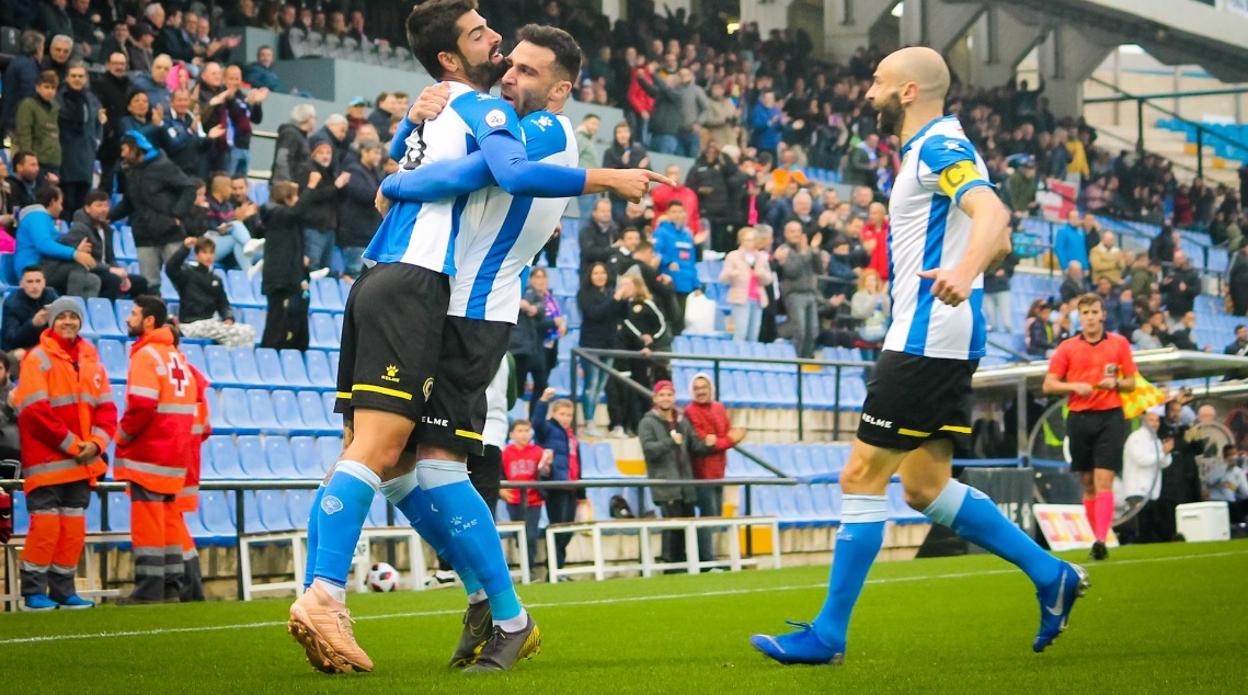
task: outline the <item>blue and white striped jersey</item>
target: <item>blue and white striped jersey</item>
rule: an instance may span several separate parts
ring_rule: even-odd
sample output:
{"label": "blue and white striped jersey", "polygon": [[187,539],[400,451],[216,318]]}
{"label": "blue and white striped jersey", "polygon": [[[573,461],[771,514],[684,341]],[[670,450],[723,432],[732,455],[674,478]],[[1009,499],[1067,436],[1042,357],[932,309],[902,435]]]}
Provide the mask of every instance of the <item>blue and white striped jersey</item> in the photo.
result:
{"label": "blue and white striped jersey", "polygon": [[[394,202],[365,251],[365,259],[379,263],[403,262],[450,275],[456,274],[456,239],[461,234],[465,210],[484,206],[489,196],[503,193],[496,187],[489,187],[456,198],[429,202]],[[402,169],[409,171],[437,162],[460,159],[477,150],[479,141],[494,131],[507,130],[522,140],[519,121],[513,108],[501,99],[475,90],[462,83],[449,81],[450,93],[447,107],[435,118],[417,127],[405,139],[406,151],[400,163]]]}
{"label": "blue and white striped jersey", "polygon": [[918,277],[920,272],[937,268],[951,269],[960,262],[970,243],[971,218],[957,206],[965,192],[979,185],[989,185],[987,168],[954,115],[930,121],[902,147],[902,165],[890,197],[890,233],[888,238],[893,318],[884,342],[884,349],[926,357],[967,360],[983,358],[986,346],[986,325],[983,313],[983,276],[974,278],[970,300],[955,307],[948,306],[931,295],[932,281]]}
{"label": "blue and white striped jersey", "polygon": [[[454,261],[455,270],[448,314],[465,318],[516,323],[528,265],[551,237],[571,198],[538,198],[512,195],[495,186],[485,188],[489,195],[472,194],[463,213],[461,230],[455,244]],[[528,161],[572,167],[578,166],[578,148],[572,124],[566,116],[540,111],[527,115],[521,122]]]}

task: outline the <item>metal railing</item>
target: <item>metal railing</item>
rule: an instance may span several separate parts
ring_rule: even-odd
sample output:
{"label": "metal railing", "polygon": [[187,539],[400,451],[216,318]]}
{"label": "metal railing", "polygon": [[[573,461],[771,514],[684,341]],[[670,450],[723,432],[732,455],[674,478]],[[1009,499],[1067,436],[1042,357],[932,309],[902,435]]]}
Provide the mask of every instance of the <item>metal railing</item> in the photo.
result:
{"label": "metal railing", "polygon": [[[778,475],[774,478],[741,478],[706,480],[662,480],[643,478],[621,478],[568,481],[514,481],[500,480],[499,489],[517,489],[523,499],[529,490],[559,489],[632,488],[638,489],[637,517],[644,515],[644,489],[659,487],[709,487],[742,486],[744,501],[743,517],[753,516],[751,488],[755,486],[793,486],[802,482],[784,474],[750,454],[741,453]],[[303,479],[238,480],[234,479],[200,481],[199,490],[233,492],[235,496],[235,549],[240,555],[244,552],[241,540],[243,535],[249,533],[263,533],[263,529],[247,530],[246,492],[269,490],[315,490],[321,483],[321,479]],[[127,483],[107,481],[98,483],[93,489],[97,495],[100,512],[100,533],[119,533],[111,528],[108,493],[126,492]],[[98,572],[102,587],[108,584],[108,567],[106,554],[100,553]],[[0,479],[0,489],[13,490],[22,488],[22,479]],[[395,507],[387,502],[386,523],[390,526],[396,525]],[[240,570],[236,579],[236,586],[240,599],[244,593],[244,577]],[[747,557],[753,555],[752,533],[747,531],[745,553]],[[6,575],[6,582],[14,580]]]}
{"label": "metal railing", "polygon": [[1153,109],[1165,115],[1178,120],[1195,129],[1196,138],[1197,176],[1204,177],[1204,154],[1203,149],[1205,138],[1209,136],[1237,148],[1248,151],[1248,143],[1229,137],[1202,123],[1185,118],[1178,113],[1154,103],[1154,99],[1248,94],[1248,88],[1236,88],[1136,95],[1127,92],[1116,85],[1091,75],[1088,80],[1115,91],[1117,96],[1085,98],[1083,104],[1088,105],[1134,101],[1136,105],[1137,133],[1136,150],[1143,155],[1145,151],[1145,107]]}
{"label": "metal railing", "polygon": [[[647,398],[651,397],[651,392],[619,371],[603,362],[600,358],[640,359],[672,361],[712,362],[712,381],[717,394],[721,392],[721,381],[722,363],[761,365],[769,364],[794,366],[796,375],[796,400],[798,441],[804,440],[805,389],[803,383],[803,367],[812,366],[832,368],[835,376],[834,411],[839,414],[841,407],[843,369],[867,369],[875,366],[873,362],[863,361],[829,360],[794,358],[771,358],[736,356],[719,356],[664,352],[651,352],[647,357],[635,351],[576,347],[571,350],[570,369],[570,390],[574,398],[579,398],[584,394],[578,393],[578,360],[582,360],[596,368],[603,370],[610,378],[620,380]],[[839,417],[833,417],[833,440],[839,440],[841,432]],[[748,457],[770,469],[764,462],[752,456]]]}

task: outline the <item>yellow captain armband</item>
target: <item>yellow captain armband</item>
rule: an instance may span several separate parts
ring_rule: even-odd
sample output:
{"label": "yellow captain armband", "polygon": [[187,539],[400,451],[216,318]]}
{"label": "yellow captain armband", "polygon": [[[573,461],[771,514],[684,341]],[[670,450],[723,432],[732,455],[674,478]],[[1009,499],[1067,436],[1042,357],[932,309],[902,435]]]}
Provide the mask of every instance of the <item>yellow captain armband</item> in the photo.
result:
{"label": "yellow captain armband", "polygon": [[944,169],[941,173],[939,179],[939,187],[945,195],[956,200],[961,192],[973,185],[979,185],[986,182],[972,161],[962,160]]}

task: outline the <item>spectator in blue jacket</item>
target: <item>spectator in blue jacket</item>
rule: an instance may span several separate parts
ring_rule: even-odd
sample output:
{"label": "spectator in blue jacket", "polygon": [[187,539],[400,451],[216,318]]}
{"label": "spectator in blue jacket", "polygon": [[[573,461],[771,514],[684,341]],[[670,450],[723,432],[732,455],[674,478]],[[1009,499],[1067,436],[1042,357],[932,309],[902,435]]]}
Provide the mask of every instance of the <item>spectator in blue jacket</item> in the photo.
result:
{"label": "spectator in blue jacket", "polygon": [[60,234],[56,221],[62,211],[63,195],[59,188],[50,185],[37,190],[34,204],[21,209],[16,241],[15,267],[46,266],[47,284],[60,292],[83,297],[98,297],[101,281],[99,277],[90,272],[96,263],[91,253],[89,243],[85,242],[76,248],[58,242]]}
{"label": "spectator in blue jacket", "polygon": [[44,308],[60,297],[56,291],[46,286],[46,279],[40,266],[30,266],[23,269],[20,279],[20,291],[11,292],[3,301],[3,318],[0,327],[0,350],[11,353],[19,362],[26,350],[38,344],[41,332],[51,324]]}
{"label": "spectator in blue jacket", "polygon": [[1085,232],[1080,225],[1081,220],[1077,210],[1072,210],[1068,216],[1068,222],[1057,231],[1054,243],[1054,251],[1060,268],[1064,269],[1069,268],[1071,261],[1079,261],[1081,268],[1090,268]]}
{"label": "spectator in blue jacket", "polygon": [[696,245],[693,233],[687,225],[687,215],[684,206],[678,201],[672,200],[662,222],[657,226],[654,236],[655,251],[660,259],[660,274],[670,279],[670,283],[676,295],[677,315],[674,319],[676,335],[683,331],[685,302],[689,294],[699,287],[696,265]]}
{"label": "spectator in blue jacket", "polygon": [[243,75],[244,81],[248,83],[254,88],[264,88],[274,92],[283,93],[287,91],[281,83],[279,78],[272,68],[274,57],[273,49],[265,44],[257,50],[256,61],[248,64],[244,68]]}
{"label": "spectator in blue jacket", "polygon": [[775,155],[782,137],[784,118],[784,112],[776,103],[774,92],[769,90],[762,93],[758,101],[750,110],[749,118],[750,136],[750,142],[761,152],[765,151]]}
{"label": "spectator in blue jacket", "polygon": [[[552,452],[551,465],[542,476],[546,479],[557,481],[576,481],[581,479],[581,459],[579,445],[572,425],[574,405],[570,400],[563,399],[552,401],[556,390],[547,387],[533,409],[532,423],[538,445]],[[552,489],[545,490],[548,520],[552,524],[573,522],[578,500],[584,492],[576,489]],[[558,568],[562,567],[566,559],[566,548],[571,539],[571,534],[559,534],[553,550]]]}

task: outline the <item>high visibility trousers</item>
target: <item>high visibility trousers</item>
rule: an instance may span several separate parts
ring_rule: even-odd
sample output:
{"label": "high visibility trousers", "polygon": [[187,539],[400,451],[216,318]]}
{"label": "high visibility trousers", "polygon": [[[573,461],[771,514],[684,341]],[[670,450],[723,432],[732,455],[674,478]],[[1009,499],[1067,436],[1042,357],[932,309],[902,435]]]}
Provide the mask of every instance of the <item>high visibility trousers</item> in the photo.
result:
{"label": "high visibility trousers", "polygon": [[30,517],[30,527],[21,557],[21,592],[23,596],[46,594],[59,603],[76,594],[75,575],[86,537],[85,512],[90,500],[90,484],[85,480],[37,488],[26,495],[27,507]]}
{"label": "high visibility trousers", "polygon": [[182,533],[183,523],[181,513],[175,509],[175,495],[152,492],[131,481],[130,485],[132,546],[135,562],[135,588],[131,598],[147,601],[161,601],[167,598],[178,600],[184,580]]}
{"label": "high visibility trousers", "polygon": [[178,513],[178,518],[180,525],[180,544],[182,551],[185,578],[179,594],[180,602],[204,601],[201,565],[194,541],[185,522],[184,513]]}

